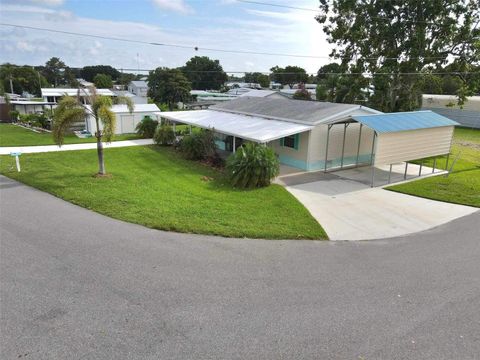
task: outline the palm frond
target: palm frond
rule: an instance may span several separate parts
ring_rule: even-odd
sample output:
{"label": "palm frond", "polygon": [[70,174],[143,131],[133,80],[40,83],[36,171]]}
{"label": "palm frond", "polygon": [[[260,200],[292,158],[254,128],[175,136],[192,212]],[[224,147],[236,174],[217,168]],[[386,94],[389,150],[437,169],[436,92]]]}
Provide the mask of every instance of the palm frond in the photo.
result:
{"label": "palm frond", "polygon": [[56,107],[53,118],[53,125],[52,132],[55,143],[61,146],[64,142],[64,137],[65,133],[69,130],[72,124],[76,122],[83,121],[86,115],[85,110],[78,102],[74,97],[66,96],[58,103],[57,109]]}
{"label": "palm frond", "polygon": [[115,104],[123,104],[127,105],[130,114],[131,113],[134,111],[134,104],[131,98],[123,96],[119,96],[115,98]]}
{"label": "palm frond", "polygon": [[111,111],[111,106],[104,104],[99,107],[97,111],[98,117],[102,124],[103,128],[103,135],[106,142],[111,142],[115,132],[116,122],[116,117],[112,110]]}

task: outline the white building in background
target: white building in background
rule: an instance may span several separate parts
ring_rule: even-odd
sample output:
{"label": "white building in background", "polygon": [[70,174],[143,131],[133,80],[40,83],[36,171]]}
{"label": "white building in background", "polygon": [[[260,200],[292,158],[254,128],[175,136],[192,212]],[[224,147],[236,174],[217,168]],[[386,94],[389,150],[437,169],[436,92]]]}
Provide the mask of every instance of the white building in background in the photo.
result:
{"label": "white building in background", "polygon": [[[86,102],[84,98],[90,95],[90,89],[82,89],[70,88],[41,88],[41,96],[45,102],[54,103],[58,103],[63,96],[71,96],[75,97],[78,95]],[[96,89],[96,93],[99,95],[114,97],[117,96],[109,89]]]}
{"label": "white building in background", "polygon": [[436,113],[444,116],[456,121],[463,126],[480,128],[480,96],[474,96],[468,97],[466,102],[462,107],[456,106],[458,98],[454,95],[453,95],[422,94],[422,110],[430,110]]}
{"label": "white building in background", "polygon": [[[115,134],[119,134],[134,133],[137,125],[147,116],[157,121],[157,116],[160,111],[156,104],[135,104],[135,108],[131,114],[126,105],[113,105],[111,110],[115,113],[116,119],[116,125]],[[85,121],[85,130],[89,131],[93,135],[96,130],[96,126],[95,119],[90,114]],[[101,131],[103,127],[100,125]]]}
{"label": "white building in background", "polygon": [[147,97],[148,91],[148,85],[146,81],[138,80],[140,81],[131,81],[128,86],[128,91],[133,94],[137,96],[143,97]]}

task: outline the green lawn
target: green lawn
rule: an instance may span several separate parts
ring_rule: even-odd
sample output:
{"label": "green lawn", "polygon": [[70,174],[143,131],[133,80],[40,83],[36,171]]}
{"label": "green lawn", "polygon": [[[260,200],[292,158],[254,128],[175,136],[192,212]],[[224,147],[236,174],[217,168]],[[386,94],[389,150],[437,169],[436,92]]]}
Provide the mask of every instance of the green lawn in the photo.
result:
{"label": "green lawn", "polygon": [[[456,128],[449,167],[458,155],[453,171],[448,177],[442,176],[432,177],[389,187],[386,189],[408,194],[442,201],[480,207],[480,130],[475,130],[463,128]],[[437,160],[437,167],[445,169],[446,160],[445,158]],[[425,159],[424,164],[432,167],[433,159]]]}
{"label": "green lawn", "polygon": [[0,173],[79,205],[112,217],[158,229],[186,232],[221,235],[229,237],[243,237],[277,239],[327,239],[324,230],[301,204],[281,186],[275,185],[265,188],[245,191],[233,189],[225,181],[221,173],[203,165],[185,160],[171,148],[150,146],[109,149],[105,150],[106,168],[112,177],[98,178],[93,176],[97,170],[96,150],[60,152],[22,155],[21,160],[22,172],[18,174],[14,168],[14,159],[7,156],[0,157]]}
{"label": "green lawn", "polygon": [[[47,145],[53,145],[55,144],[51,133],[38,133],[22,127],[10,124],[0,124],[0,147],[15,146],[24,146]],[[65,136],[65,144],[96,142],[96,138],[79,138],[73,134]],[[122,134],[115,136],[114,141],[137,139],[139,138],[137,134]]]}

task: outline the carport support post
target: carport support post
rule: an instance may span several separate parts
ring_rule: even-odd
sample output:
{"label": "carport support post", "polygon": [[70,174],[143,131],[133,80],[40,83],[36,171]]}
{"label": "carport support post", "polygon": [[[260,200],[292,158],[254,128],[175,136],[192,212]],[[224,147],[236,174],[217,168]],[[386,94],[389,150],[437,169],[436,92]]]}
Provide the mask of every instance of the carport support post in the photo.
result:
{"label": "carport support post", "polygon": [[346,135],[346,131],[348,124],[349,123],[345,123],[344,126],[343,140],[342,147],[341,164],[341,168],[343,168],[344,160],[344,155],[345,143]]}
{"label": "carport support post", "polygon": [[421,175],[423,164],[423,159],[420,164],[419,171],[419,176],[418,174],[419,178]]}
{"label": "carport support post", "polygon": [[436,162],[436,156],[433,161],[433,165],[432,172],[433,174],[435,172]]}
{"label": "carport support post", "polygon": [[236,151],[236,138],[237,137],[233,136],[233,153],[237,152]]}
{"label": "carport support post", "polygon": [[391,180],[392,166],[392,164],[390,164],[390,166],[388,178],[388,184],[390,184]]}
{"label": "carport support post", "polygon": [[375,170],[375,166],[372,166],[372,172],[371,185],[372,189],[374,186]]}
{"label": "carport support post", "polygon": [[332,126],[329,123],[327,132],[326,149],[325,154],[324,169],[325,173],[327,170],[327,163],[328,157],[329,139],[330,130]]}
{"label": "carport support post", "polygon": [[377,132],[374,132],[372,144],[371,157],[371,159],[370,164],[373,165],[374,157],[375,142],[377,134],[375,133]]}
{"label": "carport support post", "polygon": [[361,140],[362,130],[363,124],[360,124],[359,133],[358,144],[357,151],[356,162],[356,166],[358,166],[359,161],[359,157],[361,144]]}
{"label": "carport support post", "polygon": [[408,161],[405,162],[405,166],[404,179],[408,178],[407,177],[408,162]]}

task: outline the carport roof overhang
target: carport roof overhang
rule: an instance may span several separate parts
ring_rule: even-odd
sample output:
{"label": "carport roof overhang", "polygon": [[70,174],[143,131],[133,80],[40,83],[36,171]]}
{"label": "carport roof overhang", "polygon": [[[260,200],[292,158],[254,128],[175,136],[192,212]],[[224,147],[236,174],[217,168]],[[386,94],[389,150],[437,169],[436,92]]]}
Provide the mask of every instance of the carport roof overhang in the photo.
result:
{"label": "carport roof overhang", "polygon": [[331,124],[335,124],[355,122],[361,123],[373,130],[378,134],[400,132],[404,131],[425,129],[459,125],[459,123],[431,111],[415,111],[411,112],[406,112],[366,115],[354,115],[349,118],[332,122]]}
{"label": "carport roof overhang", "polygon": [[186,124],[206,129],[210,129],[220,133],[233,136],[260,143],[266,143],[281,138],[311,130],[314,127],[295,123],[291,123],[286,121],[272,120],[260,117],[244,115],[212,110],[194,110],[192,111],[160,112],[158,116],[172,121]]}

